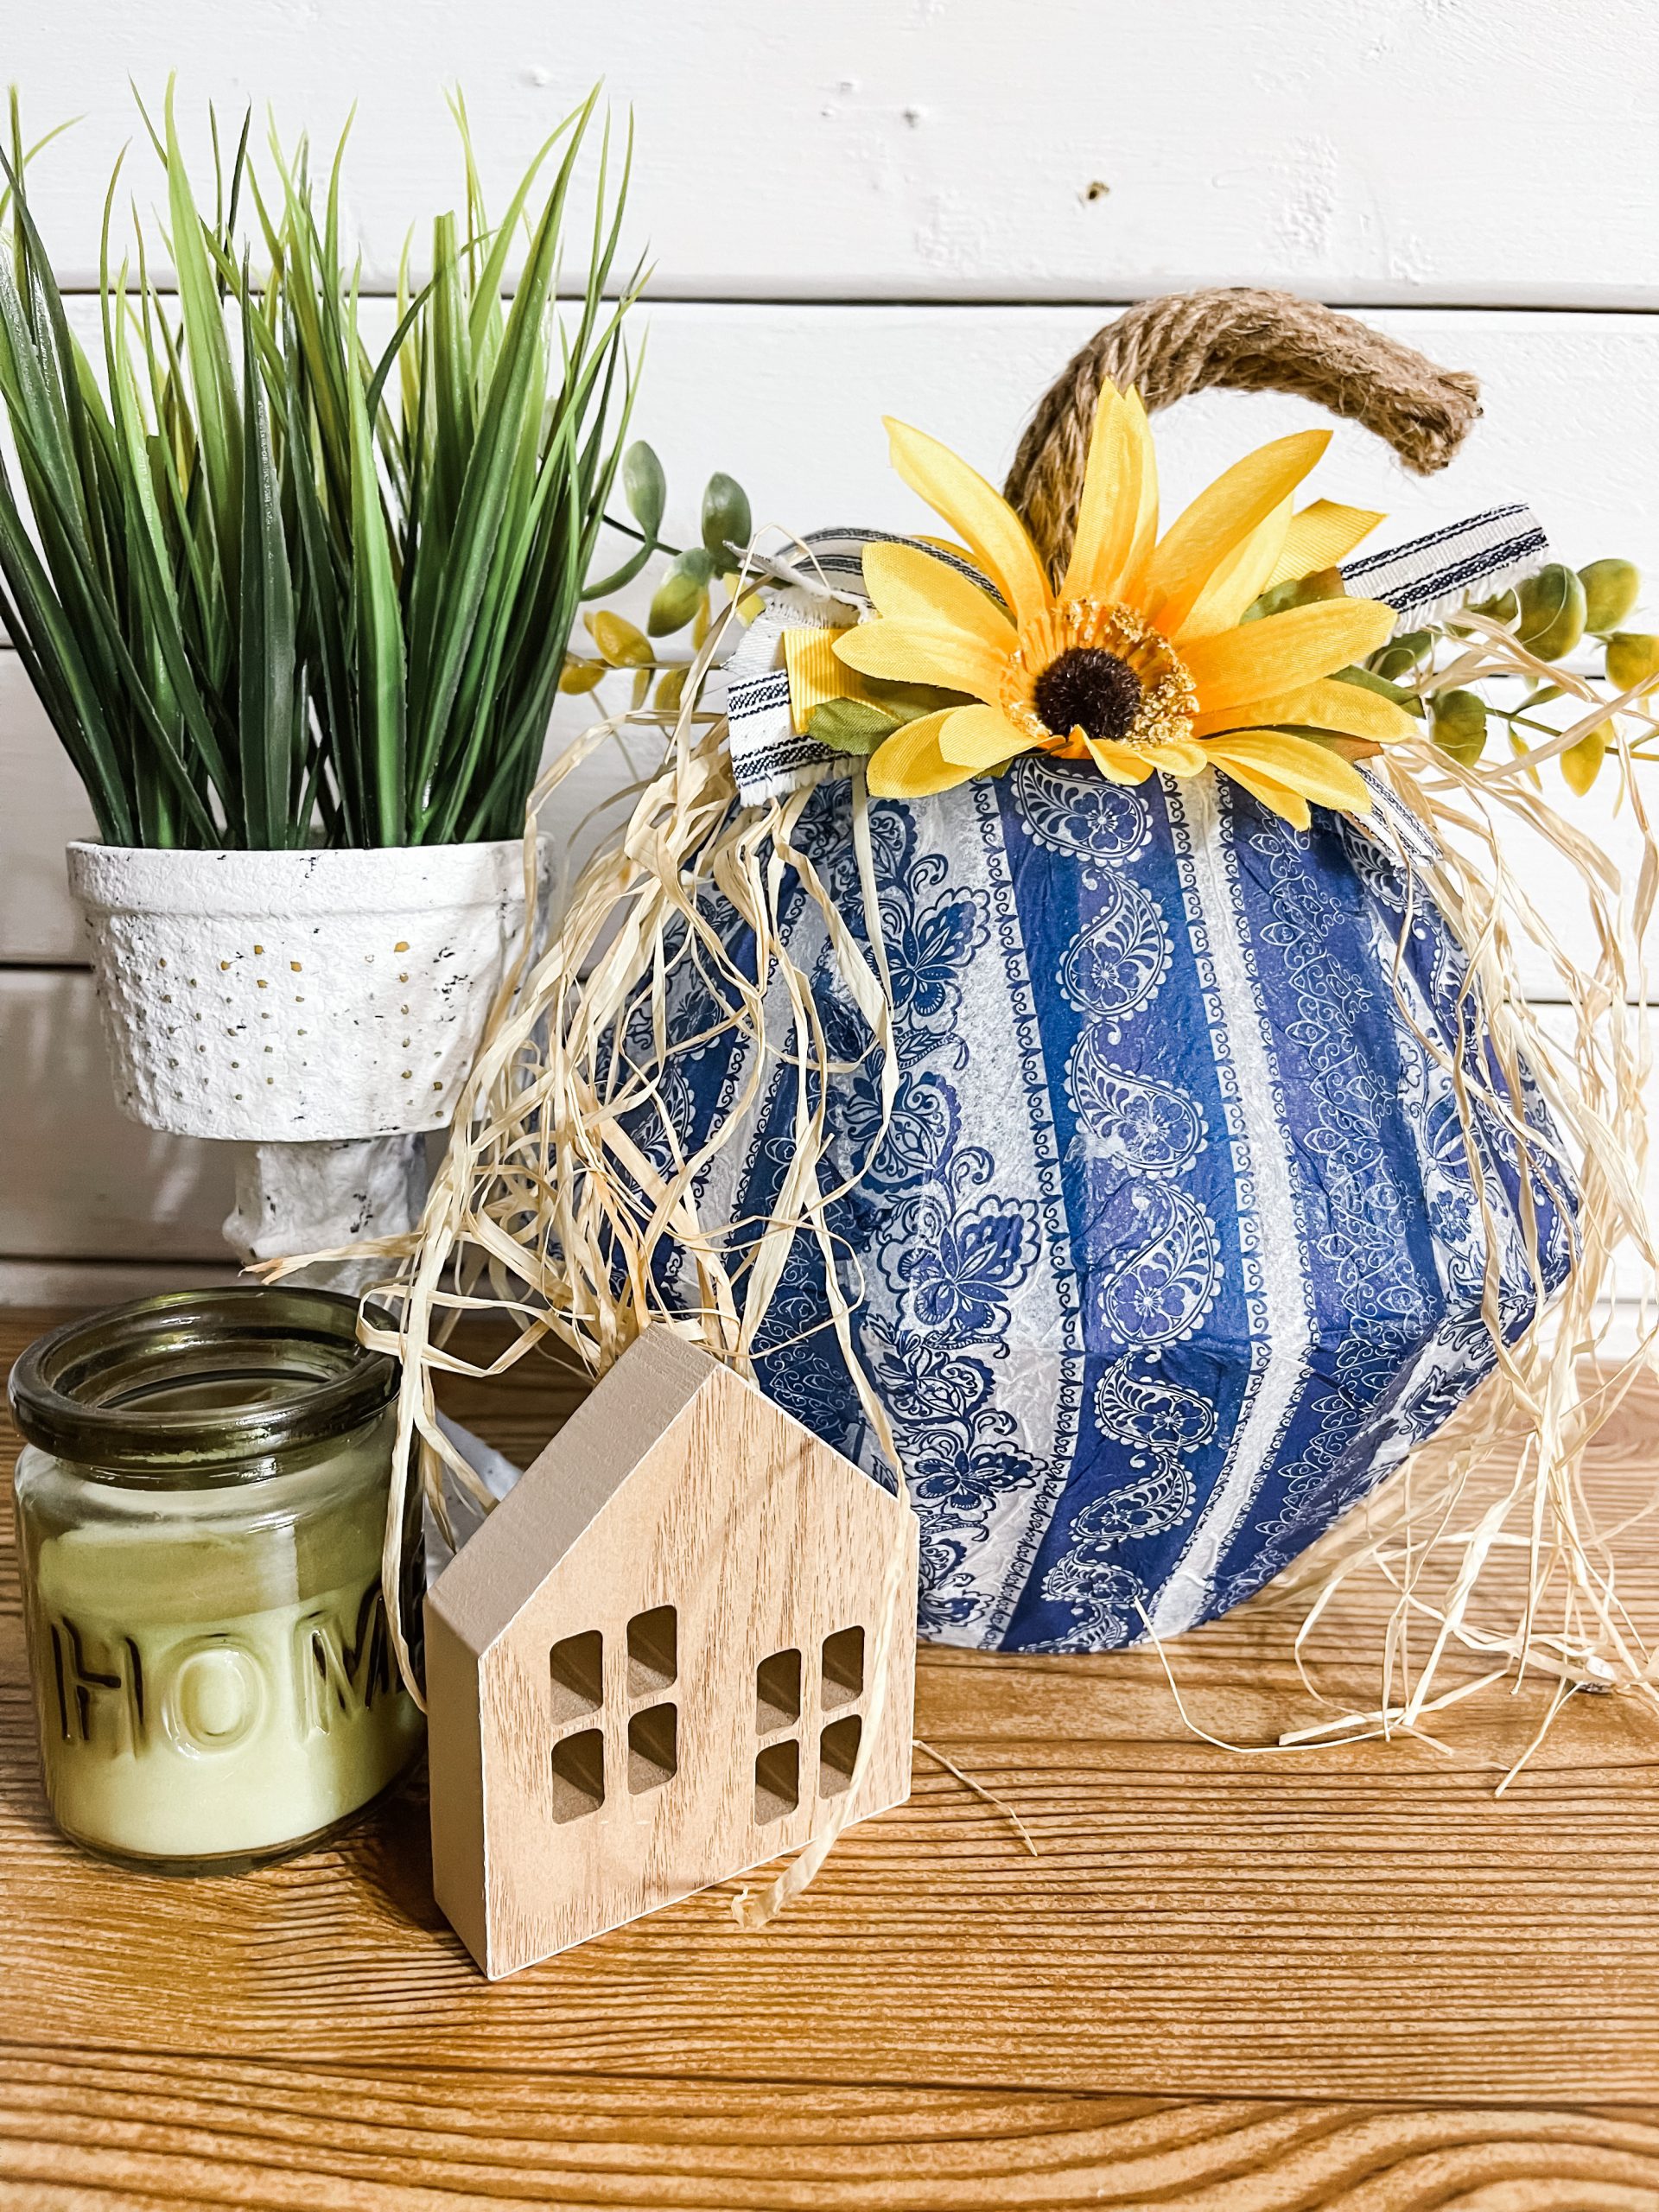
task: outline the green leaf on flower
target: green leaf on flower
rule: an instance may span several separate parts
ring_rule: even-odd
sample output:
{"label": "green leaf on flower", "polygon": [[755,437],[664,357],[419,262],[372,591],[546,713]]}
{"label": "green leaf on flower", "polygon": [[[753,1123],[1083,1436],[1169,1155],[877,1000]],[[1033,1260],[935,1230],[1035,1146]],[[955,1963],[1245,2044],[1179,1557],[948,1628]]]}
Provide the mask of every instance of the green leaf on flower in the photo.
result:
{"label": "green leaf on flower", "polygon": [[1303,576],[1285,579],[1262,593],[1240,618],[1241,624],[1264,619],[1292,608],[1345,595],[1346,588],[1339,569],[1334,567],[1312,572]]}
{"label": "green leaf on flower", "polygon": [[807,733],[817,741],[839,753],[866,757],[902,725],[899,719],[868,702],[836,698],[817,707],[808,718]]}
{"label": "green leaf on flower", "polygon": [[1373,692],[1419,718],[1423,715],[1423,705],[1416,694],[1362,666],[1351,665],[1334,672],[1332,680],[1348,683]]}
{"label": "green leaf on flower", "polygon": [[901,724],[945,709],[971,703],[967,694],[927,684],[866,677],[863,686],[875,702]]}

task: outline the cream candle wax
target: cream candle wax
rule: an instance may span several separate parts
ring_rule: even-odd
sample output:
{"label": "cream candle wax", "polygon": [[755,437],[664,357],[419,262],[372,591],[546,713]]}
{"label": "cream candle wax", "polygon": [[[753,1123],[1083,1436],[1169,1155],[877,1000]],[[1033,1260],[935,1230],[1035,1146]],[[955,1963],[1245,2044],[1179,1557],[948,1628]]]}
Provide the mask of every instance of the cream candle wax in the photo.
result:
{"label": "cream candle wax", "polygon": [[394,1367],[356,1344],[352,1302],[315,1292],[240,1291],[142,1302],[60,1332],[24,1357],[13,1380],[14,1408],[29,1444],[18,1465],[17,1511],[44,1777],[54,1818],[67,1834],[95,1851],[171,1871],[223,1871],[302,1847],[362,1808],[401,1772],[421,1738],[420,1716],[397,1679],[379,1586],[390,1476]]}

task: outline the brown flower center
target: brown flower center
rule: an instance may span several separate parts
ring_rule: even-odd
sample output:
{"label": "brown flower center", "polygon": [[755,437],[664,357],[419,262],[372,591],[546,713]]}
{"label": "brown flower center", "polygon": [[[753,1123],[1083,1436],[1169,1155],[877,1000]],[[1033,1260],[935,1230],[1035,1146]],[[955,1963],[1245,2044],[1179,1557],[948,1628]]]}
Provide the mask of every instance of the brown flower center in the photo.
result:
{"label": "brown flower center", "polygon": [[1151,622],[1127,606],[1080,598],[1061,601],[1028,620],[1005,665],[998,703],[1006,717],[1032,744],[1066,759],[1085,758],[1090,745],[1128,746],[1141,753],[1187,737],[1199,708],[1197,686],[1167,641]]}
{"label": "brown flower center", "polygon": [[1076,646],[1064,652],[1042,672],[1033,687],[1032,702],[1046,729],[1057,739],[1065,740],[1079,727],[1097,741],[1122,741],[1131,729],[1143,699],[1143,685],[1138,673],[1119,655],[1097,646]]}

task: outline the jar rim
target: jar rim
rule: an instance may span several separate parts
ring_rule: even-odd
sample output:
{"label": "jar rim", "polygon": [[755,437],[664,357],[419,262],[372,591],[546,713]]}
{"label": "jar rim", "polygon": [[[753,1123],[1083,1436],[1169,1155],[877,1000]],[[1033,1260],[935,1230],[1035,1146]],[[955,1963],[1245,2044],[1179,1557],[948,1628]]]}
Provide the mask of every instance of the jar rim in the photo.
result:
{"label": "jar rim", "polygon": [[[9,1391],[13,1417],[25,1440],[63,1460],[137,1481],[257,1479],[272,1473],[274,1456],[341,1436],[381,1413],[397,1395],[400,1370],[393,1357],[363,1346],[358,1337],[359,1302],[338,1293],[296,1287],[226,1286],[221,1288],[156,1294],[74,1319],[33,1343],[12,1367]],[[264,1372],[290,1375],[301,1386],[280,1400],[205,1409],[165,1408],[124,1400],[120,1388],[137,1369],[172,1362],[175,1380],[188,1381],[193,1353],[206,1362],[238,1354],[269,1362]],[[375,1325],[394,1331],[397,1324],[385,1309],[371,1305],[361,1310]],[[272,1357],[285,1343],[294,1348],[294,1363],[284,1370]]]}

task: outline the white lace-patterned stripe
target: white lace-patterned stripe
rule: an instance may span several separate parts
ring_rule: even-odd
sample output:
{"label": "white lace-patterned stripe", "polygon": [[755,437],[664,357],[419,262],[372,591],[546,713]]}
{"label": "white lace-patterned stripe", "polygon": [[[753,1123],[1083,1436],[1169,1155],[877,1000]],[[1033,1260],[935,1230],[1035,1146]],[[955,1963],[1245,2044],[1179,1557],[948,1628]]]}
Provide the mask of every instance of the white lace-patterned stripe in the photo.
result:
{"label": "white lace-patterned stripe", "polygon": [[[947,1587],[954,1611],[926,1631],[935,1641],[972,1647],[995,1643],[1007,1625],[1070,1473],[1078,1423],[1078,1320],[1065,1305],[1071,1275],[1047,1071],[1016,1030],[1017,1014],[1032,1005],[1033,991],[1012,896],[1004,896],[1009,865],[990,786],[969,805],[963,792],[918,802],[912,807],[917,865],[942,861],[952,896],[980,899],[992,930],[987,949],[959,969],[960,1012],[912,1066],[916,1074],[955,1074],[960,1039],[974,1039],[975,1119],[980,1130],[995,1128],[997,1184],[1041,1211],[1041,1257],[1008,1291],[1008,1320],[994,1361],[976,1344],[962,1357],[991,1370],[995,1404],[1014,1414],[1030,1481],[1006,1486],[957,1523],[964,1554]],[[905,1237],[896,1216],[876,1243],[868,1288],[871,1312],[904,1328],[916,1327],[909,1294],[896,1294],[888,1269],[901,1261]],[[925,1423],[913,1440],[903,1422],[894,1424],[908,1481],[915,1482],[913,1441],[926,1442]]]}
{"label": "white lace-patterned stripe", "polygon": [[[800,1048],[794,1034],[788,985],[781,972],[774,972],[765,995],[760,1034],[770,1040],[786,1040],[756,1087],[738,1135],[718,1149],[698,1180],[695,1201],[699,1218],[705,1225],[729,1223],[741,1216],[741,1195],[755,1172],[757,1152],[766,1141],[780,1089],[798,1079],[790,1057]],[[815,901],[801,899],[781,935],[791,961],[802,972],[812,972],[829,942],[828,925]],[[754,1033],[741,1026],[722,1088],[718,1117],[725,1122],[752,1075],[753,1058],[760,1048]],[[690,1303],[696,1295],[696,1269],[689,1250],[682,1257],[678,1281]]]}
{"label": "white lace-patterned stripe", "polygon": [[[988,1555],[979,1572],[988,1585],[993,1569],[1001,1571],[1001,1587],[982,1622],[986,1638],[1001,1636],[1025,1592],[1032,1570],[1070,1481],[1077,1446],[1084,1370],[1084,1319],[1076,1291],[1077,1268],[1069,1230],[1050,1077],[1001,816],[992,783],[982,779],[974,785],[975,812],[983,848],[992,928],[1019,1054],[1019,1079],[1030,1145],[1028,1187],[1041,1208],[1044,1262],[1021,1298],[1022,1318],[1035,1337],[1037,1382],[1023,1412],[1036,1482],[1016,1511],[988,1528]],[[1007,1133],[1017,1141],[1018,1124],[1010,1114]]]}
{"label": "white lace-patterned stripe", "polygon": [[[1266,1323],[1266,1359],[1256,1370],[1220,1478],[1195,1520],[1179,1560],[1164,1585],[1151,1615],[1153,1629],[1160,1637],[1179,1634],[1208,1612],[1218,1563],[1255,1497],[1305,1377],[1313,1332],[1306,1308],[1306,1271],[1291,1185],[1287,1130],[1263,1032],[1255,982],[1246,957],[1237,900],[1228,874],[1216,779],[1202,777],[1179,783],[1169,801],[1172,819],[1185,817],[1193,881],[1219,999],[1230,1012],[1230,1046],[1247,1142],[1256,1264]],[[1240,1204],[1241,1231],[1248,1216]]]}

